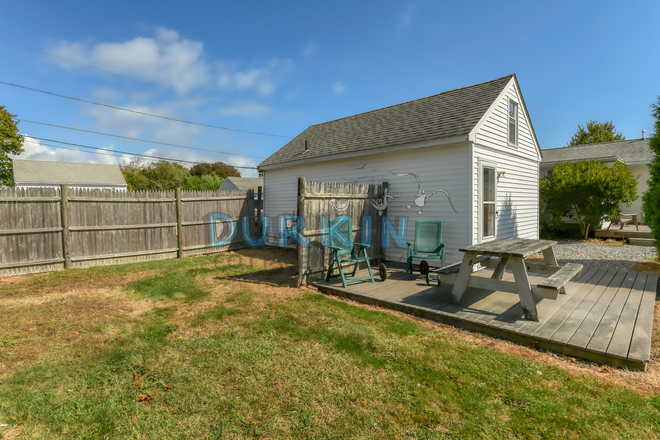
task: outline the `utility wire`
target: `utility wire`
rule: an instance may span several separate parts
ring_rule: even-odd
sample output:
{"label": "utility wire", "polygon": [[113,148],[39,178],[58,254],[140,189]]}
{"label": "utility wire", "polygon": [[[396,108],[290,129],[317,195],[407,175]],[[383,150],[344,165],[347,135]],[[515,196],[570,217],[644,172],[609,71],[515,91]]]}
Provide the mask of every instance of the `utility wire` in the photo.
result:
{"label": "utility wire", "polygon": [[[186,92],[152,83],[98,68],[69,59],[56,55],[37,49],[18,43],[2,38],[0,38],[0,41],[2,41],[55,58],[75,64],[108,74],[140,83],[188,96],[222,104],[226,104],[224,102],[214,99],[198,95],[191,94]],[[255,112],[296,119],[302,119],[297,117],[260,110],[254,110]]]}
{"label": "utility wire", "polygon": [[60,128],[69,130],[73,130],[83,132],[112,137],[156,144],[176,147],[180,148],[196,150],[231,155],[242,156],[262,159],[265,157],[235,153],[199,148],[180,145],[156,141],[135,138],[106,133],[99,132],[75,128],[40,122],[21,119],[18,121]]}
{"label": "utility wire", "polygon": [[[31,138],[40,140],[41,141],[54,142],[72,146],[74,146],[96,150],[124,154],[131,156],[138,156],[153,159],[165,160],[170,161],[179,162],[183,162],[195,164],[202,164],[208,162],[203,162],[193,161],[156,156],[141,154],[137,153],[133,153],[105,148],[89,146],[80,144],[66,142],[26,135]],[[235,168],[250,169],[256,169],[256,167],[250,167],[229,165]],[[39,144],[43,145],[50,146],[57,148],[66,148],[57,145],[47,144]],[[33,142],[28,139],[27,142]]]}
{"label": "utility wire", "polygon": [[291,136],[287,136],[242,130],[194,122],[158,115],[148,113],[102,103],[99,103],[82,99],[54,93],[11,83],[0,81],[0,84],[3,84],[15,87],[38,92],[54,96],[68,99],[105,107],[134,113],[157,118],[194,125],[218,129],[243,133],[274,137],[288,138],[292,138]]}

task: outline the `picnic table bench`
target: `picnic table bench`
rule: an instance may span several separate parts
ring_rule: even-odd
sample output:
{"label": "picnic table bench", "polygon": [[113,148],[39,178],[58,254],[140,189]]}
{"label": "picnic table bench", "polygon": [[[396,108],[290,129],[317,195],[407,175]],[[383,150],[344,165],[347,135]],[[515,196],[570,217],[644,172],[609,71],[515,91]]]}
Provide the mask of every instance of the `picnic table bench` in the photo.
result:
{"label": "picnic table bench", "polygon": [[[456,304],[460,301],[467,287],[471,287],[517,293],[526,319],[538,321],[535,298],[557,299],[558,295],[565,293],[564,284],[581,273],[582,265],[571,263],[562,266],[558,265],[553,251],[554,241],[512,238],[504,238],[458,249],[464,253],[463,261],[434,271],[438,277],[438,282],[447,282],[453,284],[452,296]],[[478,263],[488,267],[495,267],[491,278],[477,277],[472,276],[474,266]],[[528,272],[548,274],[549,276],[533,286],[529,283]],[[541,251],[544,258],[544,264],[526,260],[524,259]],[[507,267],[513,272],[514,281],[501,280]]]}

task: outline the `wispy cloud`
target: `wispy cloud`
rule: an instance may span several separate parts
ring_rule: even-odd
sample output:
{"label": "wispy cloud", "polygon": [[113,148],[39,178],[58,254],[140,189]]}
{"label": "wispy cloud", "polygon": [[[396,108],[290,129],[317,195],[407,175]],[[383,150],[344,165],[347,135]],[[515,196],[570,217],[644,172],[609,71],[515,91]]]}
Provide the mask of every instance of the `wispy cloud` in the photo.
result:
{"label": "wispy cloud", "polygon": [[[202,43],[183,38],[175,31],[157,27],[154,38],[139,37],[129,41],[102,43],[91,46],[79,43],[60,42],[48,51],[55,55],[115,73],[174,87],[183,92],[205,84],[209,81],[211,68],[204,56]],[[60,65],[65,68],[72,68],[76,66],[61,60]]]}
{"label": "wispy cloud", "polygon": [[407,8],[407,11],[402,14],[399,21],[398,30],[401,31],[407,28],[410,24],[413,17],[413,14],[416,8],[416,4],[412,3],[410,3]]}
{"label": "wispy cloud", "polygon": [[333,85],[333,90],[335,94],[340,94],[344,93],[345,89],[345,87],[344,83],[340,81],[336,81]]}
{"label": "wispy cloud", "polygon": [[288,60],[273,60],[265,66],[257,67],[250,67],[243,70],[239,69],[235,63],[218,63],[219,78],[217,83],[220,88],[238,90],[244,90],[253,89],[262,95],[268,95],[272,93],[275,88],[275,82],[274,78],[281,75],[291,69],[292,63]]}
{"label": "wispy cloud", "polygon": [[255,103],[248,103],[246,104],[238,104],[233,106],[221,108],[219,113],[223,115],[227,115],[248,116],[263,114],[272,112],[272,109],[267,106]]}
{"label": "wispy cloud", "polygon": [[304,57],[309,57],[313,55],[319,50],[319,46],[317,42],[314,40],[309,40],[303,47],[301,52]]}

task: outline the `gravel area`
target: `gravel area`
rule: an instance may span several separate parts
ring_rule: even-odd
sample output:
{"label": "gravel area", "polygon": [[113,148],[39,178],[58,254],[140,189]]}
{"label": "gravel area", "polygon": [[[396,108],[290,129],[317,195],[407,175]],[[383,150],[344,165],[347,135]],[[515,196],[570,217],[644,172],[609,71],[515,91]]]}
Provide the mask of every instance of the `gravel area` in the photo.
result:
{"label": "gravel area", "polygon": [[558,241],[554,248],[556,257],[560,262],[565,263],[571,262],[583,264],[585,270],[594,267],[601,268],[630,270],[635,263],[645,261],[658,256],[655,247],[647,246],[623,245],[617,245],[572,241]]}

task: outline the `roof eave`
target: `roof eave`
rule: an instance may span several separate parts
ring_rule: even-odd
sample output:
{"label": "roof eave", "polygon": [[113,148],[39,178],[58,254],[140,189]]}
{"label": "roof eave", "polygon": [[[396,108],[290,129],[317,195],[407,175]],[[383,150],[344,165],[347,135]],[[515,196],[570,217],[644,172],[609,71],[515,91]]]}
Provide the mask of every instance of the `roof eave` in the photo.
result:
{"label": "roof eave", "polygon": [[258,165],[258,171],[265,171],[274,169],[291,167],[295,166],[327,161],[380,154],[412,149],[416,149],[469,141],[468,134],[465,134],[438,139],[383,147],[376,147],[371,149],[335,154],[307,158],[267,165]]}

